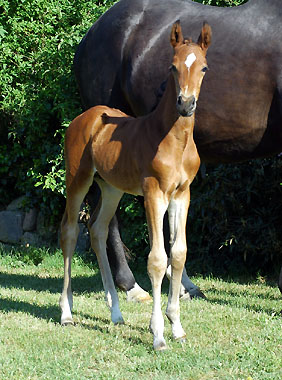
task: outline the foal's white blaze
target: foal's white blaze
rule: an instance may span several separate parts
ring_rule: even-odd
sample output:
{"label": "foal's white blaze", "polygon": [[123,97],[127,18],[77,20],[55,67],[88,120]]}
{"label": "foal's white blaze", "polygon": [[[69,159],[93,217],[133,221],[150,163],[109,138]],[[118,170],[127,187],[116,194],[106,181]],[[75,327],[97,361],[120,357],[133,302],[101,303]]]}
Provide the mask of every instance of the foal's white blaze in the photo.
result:
{"label": "foal's white blaze", "polygon": [[188,71],[194,62],[195,62],[196,58],[195,54],[194,53],[190,53],[187,57],[185,61],[185,65],[186,65],[188,69]]}

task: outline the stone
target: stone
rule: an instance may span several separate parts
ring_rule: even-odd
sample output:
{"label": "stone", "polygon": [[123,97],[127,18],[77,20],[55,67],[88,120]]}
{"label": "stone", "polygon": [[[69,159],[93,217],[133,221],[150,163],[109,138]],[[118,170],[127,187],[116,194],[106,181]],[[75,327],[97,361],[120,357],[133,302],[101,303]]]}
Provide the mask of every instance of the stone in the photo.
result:
{"label": "stone", "polygon": [[23,209],[25,201],[26,201],[26,196],[22,196],[14,200],[8,205],[6,210],[9,211],[14,211]]}
{"label": "stone", "polygon": [[16,244],[20,242],[21,237],[23,233],[23,228],[22,228],[24,213],[23,213],[19,211],[9,211],[5,210],[7,211],[1,211],[0,214],[0,241],[6,243],[12,244]]}
{"label": "stone", "polygon": [[79,223],[79,233],[75,250],[79,252],[85,252],[89,250],[90,248],[90,237],[88,229],[83,223]]}
{"label": "stone", "polygon": [[29,231],[25,232],[24,233],[21,238],[21,242],[24,246],[29,247],[29,246],[40,247],[44,245],[46,245],[44,243],[38,234],[34,232],[27,232]]}
{"label": "stone", "polygon": [[38,210],[34,208],[33,209],[29,209],[25,214],[23,224],[23,230],[28,232],[32,231],[36,229],[36,224],[37,220]]}
{"label": "stone", "polygon": [[56,227],[48,223],[46,223],[45,217],[43,212],[39,211],[39,212],[37,216],[36,230],[37,232],[43,240],[48,241],[56,241],[57,232]]}

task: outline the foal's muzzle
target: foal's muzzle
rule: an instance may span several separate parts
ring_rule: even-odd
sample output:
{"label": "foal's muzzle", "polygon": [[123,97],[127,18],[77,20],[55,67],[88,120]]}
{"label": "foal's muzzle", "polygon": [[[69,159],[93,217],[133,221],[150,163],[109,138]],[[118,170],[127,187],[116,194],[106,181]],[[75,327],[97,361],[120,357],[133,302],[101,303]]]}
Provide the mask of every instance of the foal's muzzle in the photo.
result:
{"label": "foal's muzzle", "polygon": [[188,117],[192,116],[196,109],[196,99],[193,94],[192,96],[191,96],[186,99],[182,96],[180,95],[177,100],[177,105],[176,103],[177,109],[178,111],[181,116]]}

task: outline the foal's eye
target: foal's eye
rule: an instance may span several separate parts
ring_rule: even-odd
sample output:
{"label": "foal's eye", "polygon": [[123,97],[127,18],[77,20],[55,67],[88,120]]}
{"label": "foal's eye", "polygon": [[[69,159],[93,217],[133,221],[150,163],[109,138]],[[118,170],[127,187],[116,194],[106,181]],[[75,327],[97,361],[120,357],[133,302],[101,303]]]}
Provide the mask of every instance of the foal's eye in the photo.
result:
{"label": "foal's eye", "polygon": [[204,67],[203,67],[201,71],[204,73],[207,71],[208,71],[208,67],[206,66]]}
{"label": "foal's eye", "polygon": [[176,66],[172,64],[170,68],[173,72],[176,72],[177,70]]}

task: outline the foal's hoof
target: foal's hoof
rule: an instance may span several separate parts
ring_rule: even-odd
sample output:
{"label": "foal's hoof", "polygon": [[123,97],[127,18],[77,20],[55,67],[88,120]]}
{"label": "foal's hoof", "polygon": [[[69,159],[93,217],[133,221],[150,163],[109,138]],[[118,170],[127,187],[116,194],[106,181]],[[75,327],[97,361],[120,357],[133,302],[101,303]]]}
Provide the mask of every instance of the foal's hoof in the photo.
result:
{"label": "foal's hoof", "polygon": [[61,326],[67,326],[74,325],[74,322],[72,318],[63,318],[65,319],[61,319]]}
{"label": "foal's hoof", "polygon": [[184,344],[186,341],[186,335],[184,332],[184,335],[180,337],[176,337],[174,338],[175,340],[176,341],[182,344]]}
{"label": "foal's hoof", "polygon": [[184,294],[180,296],[180,300],[185,301],[191,301],[191,297],[189,292],[185,292]]}
{"label": "foal's hoof", "polygon": [[127,301],[130,302],[143,302],[141,303],[150,302],[152,300],[149,294],[149,293],[144,290],[143,290],[136,282],[134,286],[131,290],[127,291]]}
{"label": "foal's hoof", "polygon": [[155,340],[153,346],[154,350],[157,351],[163,351],[167,350],[168,347],[167,346],[165,340]]}

